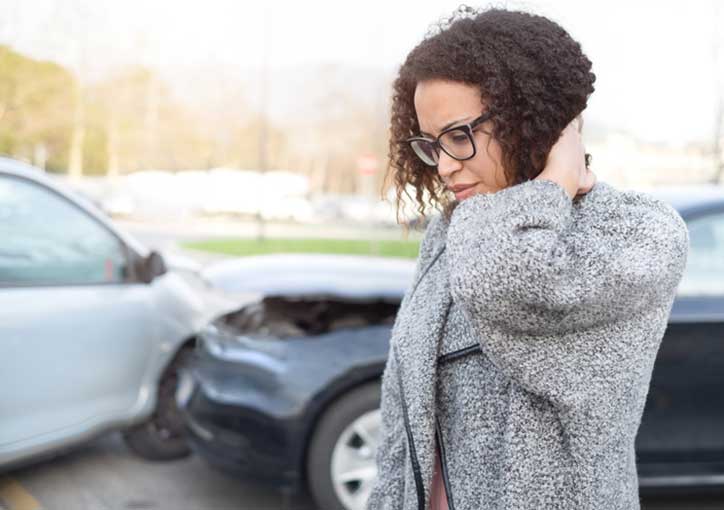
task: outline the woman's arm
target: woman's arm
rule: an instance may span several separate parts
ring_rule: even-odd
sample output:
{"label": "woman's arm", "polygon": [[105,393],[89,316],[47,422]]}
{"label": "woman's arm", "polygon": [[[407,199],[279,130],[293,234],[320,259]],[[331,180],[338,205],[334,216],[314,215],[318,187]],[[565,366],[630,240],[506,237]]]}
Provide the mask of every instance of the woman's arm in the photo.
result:
{"label": "woman's arm", "polygon": [[626,378],[652,364],[658,344],[644,344],[654,337],[642,338],[641,325],[653,328],[665,327],[675,292],[685,267],[688,248],[688,232],[682,219],[669,205],[639,193],[620,193],[610,205],[616,212],[606,217],[604,206],[598,209],[600,227],[584,240],[573,226],[571,199],[561,186],[549,180],[533,180],[486,195],[476,195],[462,202],[453,213],[446,238],[452,298],[460,304],[492,362],[525,389],[565,407],[602,395],[613,387],[624,388]]}
{"label": "woman's arm", "polygon": [[580,232],[573,226],[573,210],[571,199],[559,184],[546,180],[533,180],[490,194],[477,194],[458,205],[453,214],[448,231],[447,244],[451,261],[451,283],[454,294],[503,327],[525,333],[538,334],[563,332],[629,316],[656,301],[669,298],[680,280],[688,249],[688,232],[682,219],[671,206],[646,195],[633,192],[621,193],[620,198],[610,203],[611,211],[599,204],[591,207],[599,217],[588,220],[601,224],[593,231]]}
{"label": "woman's arm", "polygon": [[617,387],[621,391],[629,386],[626,379],[652,365],[687,258],[689,240],[685,223],[670,205],[636,192],[605,193],[587,205],[585,230],[574,223],[572,197],[592,190],[596,177],[586,166],[579,126],[571,122],[552,149],[543,172],[536,179],[489,194],[473,196],[459,204],[452,216],[447,236],[452,298],[459,303],[478,334],[481,345],[493,363],[523,388],[566,408],[586,400],[606,398]]}
{"label": "woman's arm", "polygon": [[450,222],[447,244],[452,253],[453,290],[460,299],[469,302],[508,329],[534,334],[557,333],[626,317],[659,299],[668,299],[679,282],[688,250],[688,233],[685,223],[671,206],[644,194],[629,192],[606,195],[586,207],[588,229],[582,233],[573,223],[573,196],[590,192],[597,178],[585,165],[585,150],[581,137],[579,116],[565,128],[549,153],[544,170],[535,179],[488,194],[478,194],[457,205]]}

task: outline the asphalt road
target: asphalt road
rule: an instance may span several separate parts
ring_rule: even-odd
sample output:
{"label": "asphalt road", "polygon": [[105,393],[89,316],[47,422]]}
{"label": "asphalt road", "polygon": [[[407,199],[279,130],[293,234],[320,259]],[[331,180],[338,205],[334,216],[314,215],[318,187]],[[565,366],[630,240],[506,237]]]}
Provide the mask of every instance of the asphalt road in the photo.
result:
{"label": "asphalt road", "polygon": [[234,478],[211,468],[196,456],[176,461],[160,463],[145,461],[137,457],[126,448],[119,434],[112,433],[104,436],[64,455],[25,468],[0,475],[0,509],[5,510],[269,510],[314,510],[307,495],[286,497],[278,491]]}
{"label": "asphalt road", "polygon": [[[0,475],[0,509],[5,510],[270,510],[316,510],[308,495],[285,496],[278,491],[215,471],[196,456],[173,462],[157,463],[141,460],[127,450],[118,434],[109,434],[71,452],[50,460]],[[717,495],[646,498],[642,501],[642,510],[724,510],[724,491]]]}

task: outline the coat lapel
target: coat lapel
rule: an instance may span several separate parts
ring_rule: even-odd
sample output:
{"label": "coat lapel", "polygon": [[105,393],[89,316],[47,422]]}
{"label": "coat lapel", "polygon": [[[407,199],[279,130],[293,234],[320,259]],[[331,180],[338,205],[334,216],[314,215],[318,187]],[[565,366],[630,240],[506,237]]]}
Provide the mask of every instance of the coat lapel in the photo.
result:
{"label": "coat lapel", "polygon": [[414,282],[409,299],[392,340],[396,345],[397,360],[402,380],[403,396],[408,409],[409,423],[426,494],[428,498],[434,463],[434,429],[436,386],[437,375],[436,370],[440,339],[445,320],[451,300],[446,266],[445,247],[443,243],[436,249],[428,264],[421,270],[419,278]]}

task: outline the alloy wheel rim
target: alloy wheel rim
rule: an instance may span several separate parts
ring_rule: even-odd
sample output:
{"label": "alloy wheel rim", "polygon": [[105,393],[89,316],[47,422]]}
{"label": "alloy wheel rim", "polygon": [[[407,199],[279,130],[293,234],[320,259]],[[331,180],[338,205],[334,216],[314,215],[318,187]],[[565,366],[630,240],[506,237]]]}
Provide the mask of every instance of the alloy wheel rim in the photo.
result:
{"label": "alloy wheel rim", "polygon": [[331,460],[331,476],[333,487],[338,498],[348,510],[363,510],[377,475],[376,456],[381,424],[381,414],[379,408],[362,414],[348,425],[340,435],[333,449]]}

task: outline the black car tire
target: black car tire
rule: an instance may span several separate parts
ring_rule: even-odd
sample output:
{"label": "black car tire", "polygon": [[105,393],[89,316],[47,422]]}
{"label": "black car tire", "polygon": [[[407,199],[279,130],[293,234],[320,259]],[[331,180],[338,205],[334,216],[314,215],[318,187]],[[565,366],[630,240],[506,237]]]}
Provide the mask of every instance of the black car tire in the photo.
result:
{"label": "black car tire", "polygon": [[334,489],[331,472],[332,456],[335,446],[344,430],[354,421],[365,413],[379,409],[381,388],[379,380],[355,388],[347,393],[330,406],[320,420],[311,439],[308,451],[306,468],[308,488],[317,505],[320,510],[347,510],[336,494]]}
{"label": "black car tire", "polygon": [[156,461],[166,461],[184,458],[190,454],[190,449],[187,443],[182,416],[176,402],[175,395],[178,384],[178,378],[179,370],[191,353],[191,348],[182,348],[164,372],[158,386],[158,394],[156,408],[149,419],[124,431],[123,436],[126,445],[135,453],[144,459]]}

